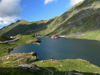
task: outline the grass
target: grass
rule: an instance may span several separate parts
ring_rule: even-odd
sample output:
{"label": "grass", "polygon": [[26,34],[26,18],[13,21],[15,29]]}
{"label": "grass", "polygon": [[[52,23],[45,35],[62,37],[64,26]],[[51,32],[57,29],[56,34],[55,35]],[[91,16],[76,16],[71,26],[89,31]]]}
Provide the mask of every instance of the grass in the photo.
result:
{"label": "grass", "polygon": [[100,40],[100,31],[98,30],[94,30],[96,31],[91,31],[86,33],[85,35],[80,37],[80,38],[85,39],[89,39],[96,40]]}
{"label": "grass", "polygon": [[[17,46],[19,45],[26,44],[34,44],[32,43],[36,44],[40,44],[35,41],[38,41],[38,39],[34,37],[33,37],[30,35],[22,35],[24,36],[20,35],[15,36],[20,38],[19,39],[19,40],[15,42],[11,43],[2,43],[4,44],[0,43],[0,75],[23,75],[21,74],[26,75],[33,75],[33,73],[32,73],[27,70],[23,70],[16,68],[19,64],[19,63],[22,64],[26,64],[27,62],[27,60],[25,59],[29,59],[29,61],[28,62],[38,60],[38,58],[36,58],[37,54],[35,53],[31,54],[33,55],[30,54],[22,53],[9,55],[9,50],[7,49],[12,49]],[[41,75],[45,74],[45,72],[47,71],[43,70],[42,71],[38,73],[34,73],[34,75]]]}
{"label": "grass", "polygon": [[9,50],[7,49],[12,49],[18,45],[15,44],[10,44],[12,43],[6,44],[8,43],[2,44],[0,42],[0,57],[2,57],[9,54]]}
{"label": "grass", "polygon": [[30,35],[25,35],[21,36],[22,35],[18,36],[20,38],[19,41],[16,41],[15,44],[20,44],[18,45],[23,44],[33,44],[31,43],[36,44],[36,42],[38,39],[34,37],[33,37]]}
{"label": "grass", "polygon": [[[85,75],[91,75],[96,72],[100,73],[100,67],[96,67],[98,66],[92,64],[85,60],[79,59],[73,59],[59,60],[55,60],[51,61],[51,59],[47,60],[44,60],[44,62],[38,61],[33,63],[33,65],[37,65],[37,66],[41,67],[42,71],[38,73],[34,73],[34,75],[50,75],[50,72],[48,70],[44,69],[47,68],[55,73],[53,74],[56,75],[64,75],[68,73],[69,72],[77,73],[76,69],[77,71],[78,69],[78,73],[81,73]],[[8,58],[9,55],[8,52],[7,48],[13,48],[18,45],[24,44],[28,43],[26,42],[32,40],[34,41],[35,44],[35,41],[39,40],[34,37],[27,35],[21,36],[23,35],[18,35],[15,37],[19,37],[19,40],[13,43],[0,44],[0,54],[1,52],[0,57],[0,74],[3,75],[1,74],[6,75],[23,75],[21,74],[28,75],[33,75],[33,74],[26,70],[17,69],[16,67],[17,67],[19,63],[18,62],[19,59],[21,63],[19,64],[24,64],[27,62],[24,60],[25,56],[26,56],[26,57],[30,55],[28,55],[23,55],[22,53],[21,57],[19,54],[19,58],[17,53],[17,55],[13,55],[12,57],[12,55]],[[33,59],[32,60],[30,56],[29,61],[32,61]],[[38,54],[33,54],[33,56],[37,55]],[[34,43],[32,42],[28,42],[29,43]],[[2,64],[2,60],[3,58],[3,62]],[[45,68],[43,68],[44,66]]]}
{"label": "grass", "polygon": [[7,49],[12,49],[17,46],[19,45],[26,44],[38,44],[40,43],[36,42],[38,39],[34,37],[33,37],[30,35],[22,35],[24,36],[20,35],[15,36],[20,38],[19,39],[19,40],[13,43],[0,43],[0,57],[2,57],[9,54],[9,50]]}
{"label": "grass", "polygon": [[0,68],[0,75],[41,75],[45,74],[46,75],[45,72],[45,70],[43,70],[40,72],[36,73],[32,73],[27,70],[18,69],[14,67],[7,67],[9,68],[5,67],[7,68]]}
{"label": "grass", "polygon": [[38,41],[38,39],[34,37],[33,37],[30,35],[22,35],[24,36],[20,35],[15,36],[20,38],[19,39],[19,40],[13,43],[2,43],[4,44],[0,43],[0,57],[2,57],[9,54],[9,50],[7,49],[12,49],[17,46],[19,45],[26,44],[39,44],[39,43],[35,41]]}
{"label": "grass", "polygon": [[[96,40],[100,41],[100,31],[99,30],[95,30],[93,31],[89,31],[85,33],[82,33],[79,35],[74,34],[66,36],[66,38],[78,38],[83,39]],[[82,36],[82,34],[83,34],[83,35]]]}
{"label": "grass", "polygon": [[51,61],[51,59],[47,60],[44,60],[44,62],[39,61],[32,63],[37,65],[38,65],[38,66],[47,68],[53,71],[54,73],[54,75],[65,75],[65,72],[70,72],[68,71],[73,72],[74,72],[77,71],[75,72],[80,71],[78,72],[86,75],[91,75],[96,72],[100,73],[100,67],[96,67],[98,66],[92,64],[89,62],[85,60],[79,59],[71,59],[59,60],[55,60]]}

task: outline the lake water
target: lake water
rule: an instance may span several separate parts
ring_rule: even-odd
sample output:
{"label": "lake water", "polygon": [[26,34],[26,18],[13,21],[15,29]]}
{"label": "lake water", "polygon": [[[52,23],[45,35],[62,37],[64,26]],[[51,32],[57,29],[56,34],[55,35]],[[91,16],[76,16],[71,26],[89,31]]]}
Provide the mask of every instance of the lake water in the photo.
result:
{"label": "lake water", "polygon": [[51,59],[52,55],[54,59],[69,59],[67,58],[74,59],[79,58],[84,59],[98,66],[100,66],[100,41],[91,40],[75,39],[69,39],[65,38],[53,39],[46,37],[42,37],[44,38],[41,38],[42,43],[41,41],[40,45],[31,44],[27,44],[15,47],[13,51],[10,52],[10,54],[15,53],[21,53],[25,52],[27,53],[31,52],[35,52],[39,55],[38,56],[40,59],[41,60]]}

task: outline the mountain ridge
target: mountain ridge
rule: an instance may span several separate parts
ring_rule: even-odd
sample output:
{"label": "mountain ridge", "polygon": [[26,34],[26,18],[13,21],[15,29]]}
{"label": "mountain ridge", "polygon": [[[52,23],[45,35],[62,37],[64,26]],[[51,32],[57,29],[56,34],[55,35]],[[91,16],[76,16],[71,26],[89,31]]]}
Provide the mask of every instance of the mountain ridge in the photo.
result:
{"label": "mountain ridge", "polygon": [[[85,0],[77,4],[70,9],[65,12],[65,13],[58,17],[54,17],[54,18],[48,20],[44,20],[32,22],[28,22],[24,20],[18,21],[17,22],[6,27],[1,29],[0,32],[0,34],[7,36],[20,34],[25,35],[30,35],[34,33],[38,33],[42,35],[51,35],[56,34],[63,35],[67,35],[67,37],[75,37],[86,38],[85,35],[89,34],[91,31],[91,33],[95,33],[95,31],[97,35],[94,35],[99,37],[99,34],[98,35],[97,32],[98,30],[98,34],[99,33],[100,25],[100,21],[99,23],[100,17],[99,18],[100,14],[100,0],[94,0],[96,1],[92,0]],[[96,38],[94,37],[95,38],[90,38],[92,39]],[[91,37],[90,35],[89,37]],[[97,39],[99,39],[98,37]]]}

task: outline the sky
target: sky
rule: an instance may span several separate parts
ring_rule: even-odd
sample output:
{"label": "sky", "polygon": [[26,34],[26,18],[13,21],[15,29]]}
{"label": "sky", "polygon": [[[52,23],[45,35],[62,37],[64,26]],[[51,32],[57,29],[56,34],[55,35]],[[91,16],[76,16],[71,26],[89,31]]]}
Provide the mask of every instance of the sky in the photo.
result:
{"label": "sky", "polygon": [[57,16],[60,16],[61,15],[73,6],[78,3],[84,0],[0,0],[0,28],[1,28],[17,21],[18,20],[24,19],[25,20],[30,22],[42,20],[47,20],[51,18],[53,18]]}

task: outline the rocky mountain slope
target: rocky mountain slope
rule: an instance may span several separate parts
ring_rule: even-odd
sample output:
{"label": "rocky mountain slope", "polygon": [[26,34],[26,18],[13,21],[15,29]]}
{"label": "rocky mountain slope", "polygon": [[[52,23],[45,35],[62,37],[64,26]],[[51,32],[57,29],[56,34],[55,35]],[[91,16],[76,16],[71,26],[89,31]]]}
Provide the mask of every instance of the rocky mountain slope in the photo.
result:
{"label": "rocky mountain slope", "polygon": [[17,22],[13,23],[8,26],[1,29],[0,32],[1,35],[9,36],[13,35],[12,36],[19,34],[25,35],[29,35],[34,33],[38,31],[42,31],[42,30],[47,28],[45,27],[55,19],[51,19],[48,21],[44,20],[32,22],[30,22],[23,20],[18,20]]}
{"label": "rocky mountain slope", "polygon": [[[28,34],[39,33],[43,35],[50,35],[54,34],[67,35],[67,37],[75,37],[86,38],[93,39],[95,38],[100,39],[98,38],[100,35],[99,36],[100,29],[99,31],[100,27],[100,12],[99,14],[100,10],[100,0],[84,0],[84,1],[77,4],[63,14],[61,16],[53,18],[49,20],[44,20],[33,22],[28,22],[24,20],[17,21],[17,22],[10,25],[4,28],[3,28],[0,30],[0,34],[8,36],[13,35],[21,34],[24,35]],[[90,34],[92,35],[89,35]],[[93,38],[90,38],[91,37]]]}
{"label": "rocky mountain slope", "polygon": [[100,13],[100,0],[84,0],[84,1],[74,6],[70,9],[55,20],[53,21],[52,25],[49,25],[48,29],[44,32],[48,32],[51,28],[52,30],[52,31],[48,33],[51,34],[55,33],[62,34],[70,34],[74,33],[78,34],[76,33],[82,33],[80,34],[85,33],[89,31],[92,31],[99,30],[99,26],[100,22],[99,19],[100,19],[99,15],[100,17],[99,11]]}

